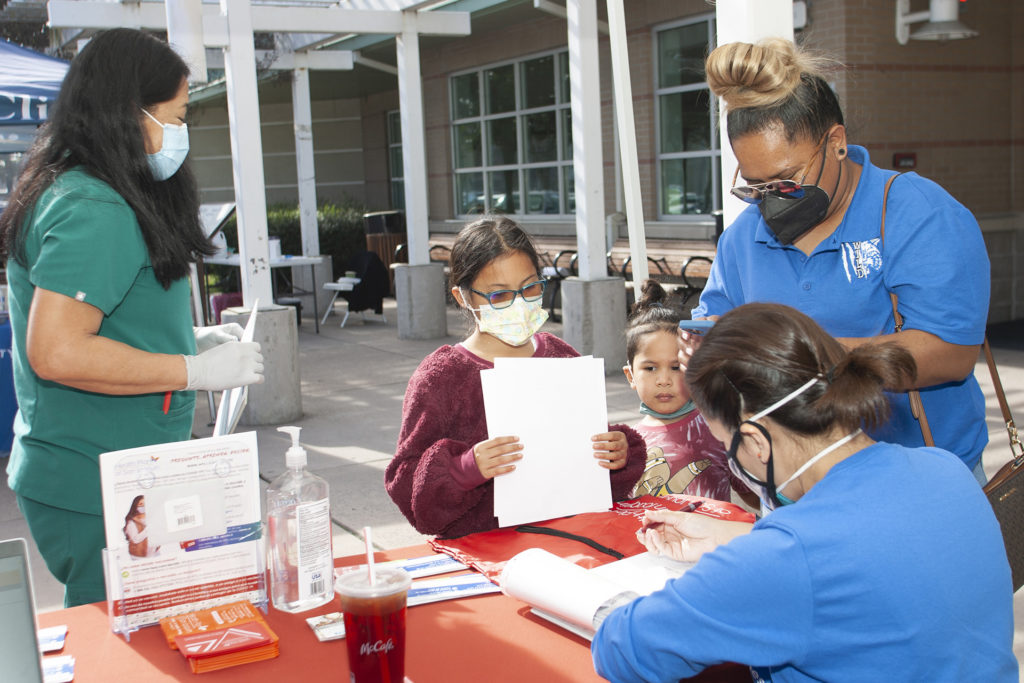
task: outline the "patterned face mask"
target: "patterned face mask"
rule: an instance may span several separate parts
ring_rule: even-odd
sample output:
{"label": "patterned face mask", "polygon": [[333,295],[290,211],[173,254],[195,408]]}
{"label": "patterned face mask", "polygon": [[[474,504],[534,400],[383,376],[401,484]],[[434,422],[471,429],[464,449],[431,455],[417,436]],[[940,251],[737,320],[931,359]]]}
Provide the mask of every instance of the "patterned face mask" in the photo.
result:
{"label": "patterned face mask", "polygon": [[542,300],[527,301],[521,297],[516,297],[511,306],[499,310],[487,305],[476,309],[470,308],[477,320],[478,329],[482,332],[487,333],[512,346],[521,346],[528,342],[548,318],[548,313],[542,306]]}

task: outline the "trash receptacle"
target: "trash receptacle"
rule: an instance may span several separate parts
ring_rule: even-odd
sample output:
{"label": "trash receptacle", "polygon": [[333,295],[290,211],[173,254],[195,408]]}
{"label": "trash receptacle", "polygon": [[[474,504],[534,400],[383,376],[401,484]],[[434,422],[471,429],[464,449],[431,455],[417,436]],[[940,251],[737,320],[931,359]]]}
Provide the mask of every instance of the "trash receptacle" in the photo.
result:
{"label": "trash receptacle", "polygon": [[394,261],[394,255],[398,246],[407,242],[404,213],[396,210],[364,213],[364,228],[366,235],[367,250],[375,252],[380,258],[388,269],[390,280],[390,293],[394,294],[394,280],[391,266]]}

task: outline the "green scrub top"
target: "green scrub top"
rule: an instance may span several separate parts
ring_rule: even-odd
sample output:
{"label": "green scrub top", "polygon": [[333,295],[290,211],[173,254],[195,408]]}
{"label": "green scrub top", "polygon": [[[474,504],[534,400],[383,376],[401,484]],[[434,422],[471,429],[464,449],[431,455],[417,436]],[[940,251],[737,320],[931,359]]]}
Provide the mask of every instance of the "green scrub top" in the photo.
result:
{"label": "green scrub top", "polygon": [[110,186],[77,167],[62,174],[39,198],[30,217],[25,242],[26,268],[11,257],[7,272],[12,330],[14,379],[19,408],[14,427],[15,437],[7,470],[11,488],[21,495],[55,507],[92,514],[103,514],[97,455],[105,452],[189,439],[195,400],[194,392],[173,392],[169,413],[163,413],[164,393],[116,396],[83,391],[37,377],[28,363],[25,344],[28,315],[35,287],[60,293],[96,307],[104,315],[98,334],[149,352],[192,355],[196,352],[190,307],[190,290],[187,277],[176,281],[166,290],[155,278],[146,246],[133,210]]}

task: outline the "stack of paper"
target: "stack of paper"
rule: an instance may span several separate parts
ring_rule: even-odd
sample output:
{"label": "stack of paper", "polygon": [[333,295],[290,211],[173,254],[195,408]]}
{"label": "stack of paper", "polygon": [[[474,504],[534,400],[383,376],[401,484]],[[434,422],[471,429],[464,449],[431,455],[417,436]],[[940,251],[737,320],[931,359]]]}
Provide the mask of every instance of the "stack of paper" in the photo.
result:
{"label": "stack of paper", "polygon": [[643,553],[588,570],[542,549],[534,548],[518,553],[506,564],[499,582],[503,592],[532,606],[534,613],[587,639],[592,639],[595,632],[594,617],[600,607],[622,593],[649,594],[664,587],[667,581],[682,575],[692,565],[649,553]]}
{"label": "stack of paper", "polygon": [[515,463],[515,471],[495,477],[494,512],[502,527],[588,512],[608,510],[612,505],[609,471],[599,466],[593,454],[592,436],[608,431],[604,368],[603,360],[590,357],[571,358],[497,358],[493,369],[482,370],[481,378],[489,438],[517,435],[523,445],[523,458]]}
{"label": "stack of paper", "polygon": [[171,649],[178,649],[187,660],[193,673],[201,673],[272,658],[279,656],[278,637],[270,628],[257,609],[248,600],[162,619],[159,624]]}

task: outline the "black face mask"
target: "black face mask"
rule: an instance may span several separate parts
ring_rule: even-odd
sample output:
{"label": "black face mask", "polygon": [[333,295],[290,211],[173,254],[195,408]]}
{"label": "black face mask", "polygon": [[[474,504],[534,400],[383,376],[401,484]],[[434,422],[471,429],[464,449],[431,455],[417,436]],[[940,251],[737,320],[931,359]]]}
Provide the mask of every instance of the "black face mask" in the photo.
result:
{"label": "black face mask", "polygon": [[[823,221],[831,205],[831,197],[822,189],[815,185],[802,185],[803,195],[799,198],[791,198],[771,192],[766,193],[759,205],[761,215],[780,243],[788,246]],[[833,197],[841,178],[842,164],[841,161]],[[822,166],[816,183],[820,181],[824,168],[824,154]]]}

